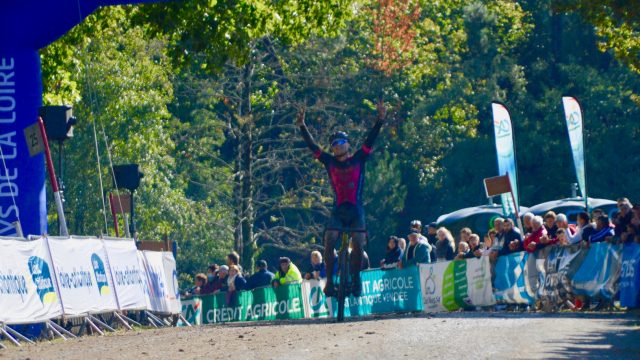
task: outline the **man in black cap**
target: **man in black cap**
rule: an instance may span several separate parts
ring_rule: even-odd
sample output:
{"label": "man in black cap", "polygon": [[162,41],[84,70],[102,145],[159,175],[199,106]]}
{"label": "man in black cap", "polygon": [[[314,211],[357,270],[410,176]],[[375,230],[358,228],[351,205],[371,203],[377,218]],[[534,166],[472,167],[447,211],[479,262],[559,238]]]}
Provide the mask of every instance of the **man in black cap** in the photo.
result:
{"label": "man in black cap", "polygon": [[247,281],[246,290],[250,290],[261,287],[270,286],[274,278],[274,274],[267,270],[267,262],[264,260],[259,260],[256,264],[257,270]]}

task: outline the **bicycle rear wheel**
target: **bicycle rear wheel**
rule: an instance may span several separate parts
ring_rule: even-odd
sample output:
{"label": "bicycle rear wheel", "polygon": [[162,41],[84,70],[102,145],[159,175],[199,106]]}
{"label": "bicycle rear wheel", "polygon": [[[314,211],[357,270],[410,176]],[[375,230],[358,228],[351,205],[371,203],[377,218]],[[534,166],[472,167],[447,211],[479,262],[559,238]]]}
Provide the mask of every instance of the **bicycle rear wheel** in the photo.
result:
{"label": "bicycle rear wheel", "polygon": [[344,320],[345,300],[347,296],[348,292],[349,266],[349,259],[348,248],[340,250],[339,259],[339,283],[337,300],[338,302],[338,307],[337,322],[343,322]]}

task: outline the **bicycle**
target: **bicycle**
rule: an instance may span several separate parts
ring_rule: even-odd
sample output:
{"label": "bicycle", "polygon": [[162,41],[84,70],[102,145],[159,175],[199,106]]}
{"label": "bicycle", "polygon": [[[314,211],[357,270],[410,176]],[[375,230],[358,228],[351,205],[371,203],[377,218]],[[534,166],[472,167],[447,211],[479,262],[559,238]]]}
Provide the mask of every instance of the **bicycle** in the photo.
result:
{"label": "bicycle", "polygon": [[349,250],[350,240],[349,234],[355,232],[365,232],[360,229],[343,228],[339,229],[340,247],[338,251],[338,273],[334,275],[337,279],[338,283],[337,300],[338,305],[337,318],[337,322],[343,322],[344,318],[345,302],[348,295],[350,295],[352,287],[352,283],[350,271],[350,257],[351,255]]}

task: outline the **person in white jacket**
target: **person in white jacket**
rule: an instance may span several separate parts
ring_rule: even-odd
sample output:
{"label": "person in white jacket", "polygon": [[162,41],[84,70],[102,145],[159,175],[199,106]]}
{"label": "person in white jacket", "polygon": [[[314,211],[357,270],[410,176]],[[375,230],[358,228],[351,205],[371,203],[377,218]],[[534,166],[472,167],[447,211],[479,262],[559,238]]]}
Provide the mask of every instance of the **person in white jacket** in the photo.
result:
{"label": "person in white jacket", "polygon": [[[585,231],[585,229],[592,230],[592,225],[590,222],[589,215],[585,212],[580,212],[577,217],[577,224],[575,232],[573,234],[571,231],[566,220],[566,216],[564,217],[564,221],[557,221],[559,227],[564,229],[566,239],[567,239],[569,244],[575,244],[580,242],[583,238],[583,234]],[[558,219],[560,218],[558,215]]]}

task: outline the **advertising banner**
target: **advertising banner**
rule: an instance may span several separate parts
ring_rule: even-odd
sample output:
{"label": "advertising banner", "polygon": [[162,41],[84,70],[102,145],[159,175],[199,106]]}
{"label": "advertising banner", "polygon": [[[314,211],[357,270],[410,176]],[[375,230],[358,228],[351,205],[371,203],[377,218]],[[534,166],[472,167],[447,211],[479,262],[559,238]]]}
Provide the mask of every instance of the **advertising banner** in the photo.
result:
{"label": "advertising banner", "polygon": [[39,238],[34,240],[27,241],[23,239],[0,239],[0,323],[15,324],[23,324],[43,321],[61,316],[62,309],[53,273],[51,262],[44,238]]}
{"label": "advertising banner", "polygon": [[202,297],[203,314],[202,323],[206,324],[239,321],[247,321],[293,319],[300,319],[305,317],[301,284],[289,284],[274,288],[268,287],[260,288],[250,291],[242,291],[234,294],[222,293]]}
{"label": "advertising banner", "polygon": [[572,284],[575,293],[579,295],[584,295],[592,297],[600,296],[611,300],[618,290],[618,279],[620,278],[622,261],[622,250],[621,245],[613,245],[606,243],[592,243],[588,253],[580,267],[573,278]]}
{"label": "advertising banner", "polygon": [[319,280],[305,280],[302,284],[302,291],[304,303],[305,317],[310,318],[325,318],[329,316],[329,308],[326,301],[326,297],[323,291],[326,281],[323,279]]}
{"label": "advertising banner", "polygon": [[420,265],[420,279],[423,307],[424,311],[429,312],[453,311],[459,308],[454,297],[454,266],[453,261],[446,261]]}
{"label": "advertising banner", "polygon": [[626,244],[623,249],[623,255],[620,279],[620,302],[622,307],[633,308],[640,307],[640,244],[634,243]]}
{"label": "advertising banner", "polygon": [[508,174],[516,204],[509,193],[502,194],[501,197],[504,215],[508,217],[514,217],[517,209],[519,211],[518,202],[518,195],[515,151],[512,124],[508,110],[504,105],[497,103],[492,103],[493,120],[498,164],[499,175],[503,175]]}
{"label": "advertising banner", "polygon": [[138,257],[146,273],[146,283],[144,287],[147,299],[147,308],[155,312],[167,314],[177,314],[181,313],[181,308],[178,290],[177,279],[177,275],[172,253],[168,252],[142,251],[138,251]]}
{"label": "advertising banner", "polygon": [[103,239],[103,244],[107,254],[107,261],[111,270],[111,277],[112,281],[115,285],[115,293],[118,306],[120,310],[137,310],[146,309],[147,305],[144,282],[146,278],[145,272],[141,268],[138,260],[137,249],[135,243],[132,239]]}
{"label": "advertising banner", "polygon": [[68,316],[75,316],[90,313],[98,313],[118,310],[111,281],[109,265],[106,259],[106,255],[102,241],[96,238],[87,238],[73,237],[69,238],[49,237],[47,241],[50,248],[54,270],[62,301],[64,314]]}
{"label": "advertising banner", "polygon": [[558,305],[571,298],[573,292],[571,282],[571,280],[576,272],[580,267],[588,251],[582,248],[580,244],[564,247],[556,246],[552,246],[546,258],[544,266],[544,283],[538,288],[538,297],[543,301],[552,305]]}
{"label": "advertising banner", "polygon": [[534,298],[529,294],[534,294],[528,289],[527,268],[527,262],[530,254],[524,252],[519,252],[499,257],[494,269],[495,277],[493,285],[495,291],[494,293],[496,301],[500,303],[525,304],[534,304]]}
{"label": "advertising banner", "polygon": [[[415,266],[406,269],[376,270],[361,271],[362,292],[362,296],[357,298],[350,296],[345,299],[345,316],[357,315],[359,316],[368,315],[376,313],[384,313],[404,311],[421,311],[423,307],[421,299],[419,268]],[[337,313],[337,299],[331,298],[331,310],[335,316]]]}
{"label": "advertising banner", "polygon": [[[181,302],[182,306],[182,316],[186,319],[189,324],[193,326],[198,325],[202,325],[202,299],[198,297],[195,297],[190,299],[184,300],[184,298]],[[184,322],[180,319],[177,324],[178,327],[187,326]]]}
{"label": "advertising banner", "polygon": [[[488,256],[483,256],[479,258],[468,259],[465,261],[466,265],[467,296],[468,300],[463,302],[473,306],[487,306],[494,305],[496,302],[492,291],[491,274],[491,266]],[[456,283],[458,280],[456,277]]]}
{"label": "advertising banner", "polygon": [[586,199],[586,184],[585,163],[584,152],[583,129],[583,120],[581,108],[577,100],[572,97],[562,97],[565,116],[574,163],[577,178],[582,197]]}

